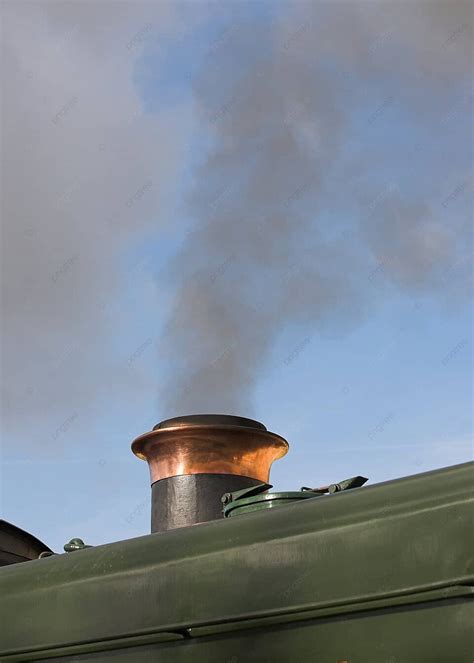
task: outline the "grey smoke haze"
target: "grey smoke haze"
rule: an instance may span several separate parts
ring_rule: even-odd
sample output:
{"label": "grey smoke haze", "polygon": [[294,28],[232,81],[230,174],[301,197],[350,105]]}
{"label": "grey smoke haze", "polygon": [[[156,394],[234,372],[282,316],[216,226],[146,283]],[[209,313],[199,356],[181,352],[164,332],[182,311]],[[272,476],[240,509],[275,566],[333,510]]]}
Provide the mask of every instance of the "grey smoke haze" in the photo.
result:
{"label": "grey smoke haze", "polygon": [[[197,169],[187,212],[195,222],[171,268],[170,279],[180,284],[160,356],[167,366],[162,396],[168,414],[199,411],[251,412],[254,389],[277,337],[291,325],[302,329],[301,336],[324,333],[342,335],[363,319],[389,290],[437,299],[442,311],[465,296],[470,288],[470,214],[453,214],[448,204],[458,188],[469,190],[471,154],[459,119],[471,105],[471,4],[463,2],[373,2],[287,4],[284,17],[259,24],[230,17],[196,83],[195,96],[203,130],[211,147]],[[378,145],[382,136],[392,135],[392,143]],[[414,127],[421,144],[409,141]]]}
{"label": "grey smoke haze", "polygon": [[[75,438],[92,445],[91,423],[102,407],[110,411],[149,392],[156,393],[156,375],[160,376],[159,413],[165,416],[203,410],[251,413],[254,389],[280,332],[293,325],[301,329],[301,340],[320,333],[342,335],[366,317],[389,287],[436,298],[444,304],[460,298],[469,274],[468,216],[454,213],[455,201],[470,190],[469,149],[460,120],[471,105],[470,62],[471,21],[470,2],[402,3],[288,3],[270,20],[247,21],[245,6],[135,2],[3,2],[2,285],[2,426],[6,448],[33,443],[46,455],[56,455]],[[114,312],[113,303],[124,284],[121,258],[136,239],[159,234],[167,224],[178,223],[172,208],[178,182],[190,160],[188,152],[192,130],[202,135],[202,154],[186,210],[193,223],[169,272],[169,291],[176,294],[167,330],[156,357],[153,328],[125,339],[121,365],[115,349],[124,318],[133,318],[135,311]],[[196,28],[219,10],[227,14],[226,27],[210,45],[195,84],[195,108],[185,101],[171,108],[159,103],[146,114],[133,81],[136,62],[151,40],[157,69],[175,47],[184,48]],[[141,271],[136,308],[141,311],[160,301],[163,286]],[[415,127],[423,142],[399,149],[403,127]],[[149,372],[130,372],[130,360],[146,352]],[[379,139],[393,131],[393,153]]]}
{"label": "grey smoke haze", "polygon": [[[60,455],[66,431],[87,430],[86,420],[97,411],[102,398],[108,394],[109,407],[114,389],[141,391],[140,376],[129,375],[127,359],[144,339],[129,338],[122,367],[111,357],[120,332],[120,319],[110,308],[122,285],[120,258],[127,246],[148,231],[160,232],[169,216],[167,198],[172,191],[186,153],[187,110],[182,107],[147,115],[132,81],[135,61],[148,38],[184,35],[191,21],[182,22],[178,7],[167,3],[2,2],[3,28],[2,96],[3,100],[2,193],[2,425],[5,449],[19,449],[18,436],[27,444],[39,445],[44,456]],[[139,291],[151,295],[146,281]]]}

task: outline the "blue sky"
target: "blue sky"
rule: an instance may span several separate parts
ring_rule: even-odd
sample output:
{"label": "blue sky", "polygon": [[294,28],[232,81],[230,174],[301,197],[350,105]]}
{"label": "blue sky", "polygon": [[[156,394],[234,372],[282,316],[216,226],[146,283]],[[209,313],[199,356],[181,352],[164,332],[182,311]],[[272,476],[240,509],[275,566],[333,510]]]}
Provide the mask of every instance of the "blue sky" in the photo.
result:
{"label": "blue sky", "polygon": [[[72,298],[83,287],[85,295],[79,323],[43,332],[46,338],[56,337],[51,354],[35,326],[22,325],[21,348],[17,338],[4,352],[14,353],[16,371],[21,367],[21,388],[7,394],[13,422],[3,428],[2,517],[32,532],[58,551],[70,537],[79,536],[93,545],[149,533],[149,485],[146,465],[131,455],[130,442],[167,414],[159,397],[166,377],[159,354],[167,349],[162,340],[178,285],[170,278],[169,262],[180,250],[195,220],[184,202],[196,180],[196,169],[212,148],[212,137],[198,112],[193,87],[219,43],[240,37],[234,31],[243,14],[261,27],[281,19],[293,6],[289,4],[228,4],[219,16],[204,7],[185,5],[174,17],[147,17],[140,7],[135,26],[110,28],[101,38],[87,33],[70,54],[71,69],[56,70],[47,46],[41,52],[45,67],[52,66],[51,81],[43,80],[42,90],[65,85],[62,101],[78,96],[77,106],[57,102],[54,108],[67,108],[60,116],[65,130],[52,155],[60,163],[74,157],[82,134],[73,134],[68,144],[67,123],[74,120],[77,128],[97,123],[106,146],[104,159],[124,140],[124,152],[117,152],[104,164],[101,204],[89,203],[82,183],[73,194],[76,210],[62,214],[60,226],[44,227],[52,242],[65,233],[70,219],[83,241],[76,260],[64,244],[55,249],[56,263],[48,262],[47,273],[77,279],[67,292]],[[468,294],[470,269],[464,265],[468,235],[459,238],[463,245],[455,252],[460,264],[450,264],[449,288],[406,290],[398,287],[377,261],[368,262],[362,273],[364,299],[369,303],[358,321],[342,327],[295,325],[283,317],[255,386],[254,417],[290,441],[290,454],[274,465],[271,482],[281,490],[318,485],[363,473],[374,483],[461,462],[472,458],[472,306]],[[360,197],[365,162],[376,164],[369,188],[377,194],[391,186],[435,209],[445,228],[463,227],[470,215],[472,154],[464,139],[469,126],[470,102],[464,73],[455,71],[442,90],[400,73],[377,87],[349,71],[343,79],[358,92],[350,97],[354,107],[348,114],[349,138],[331,177],[317,218],[324,219],[328,236],[345,222],[350,229],[357,218],[368,214]],[[81,103],[88,93],[71,80],[75,57],[80,66],[92,72],[91,46],[131,44],[122,73],[112,66],[90,83],[103,91],[105,112],[91,111]],[[86,213],[112,219],[115,201],[135,199],[132,222],[113,230],[114,252],[103,242],[99,220],[89,227],[83,219]],[[113,175],[132,154],[132,166],[161,184],[159,205],[146,202],[146,187],[140,179],[121,194],[124,181]],[[128,125],[120,117],[121,94],[132,98],[139,132],[128,139]],[[46,20],[83,25],[75,15],[30,14],[31,30]],[[81,326],[97,320],[87,308],[88,299],[102,310],[95,335]],[[70,314],[59,294],[52,308],[59,319]],[[422,96],[431,95],[430,112],[417,115]],[[134,167],[134,146],[147,153],[147,161]],[[102,270],[91,285],[86,274],[100,261]],[[42,403],[41,391],[56,388],[57,411],[53,397]],[[93,255],[88,263],[88,245],[100,246],[100,258]],[[34,187],[37,174],[29,170],[25,176]],[[38,146],[38,169],[47,168]],[[72,186],[57,177],[59,192]],[[4,381],[11,379],[13,369],[4,369]],[[462,272],[463,278],[451,280],[451,273]],[[84,170],[99,168],[90,160]]]}

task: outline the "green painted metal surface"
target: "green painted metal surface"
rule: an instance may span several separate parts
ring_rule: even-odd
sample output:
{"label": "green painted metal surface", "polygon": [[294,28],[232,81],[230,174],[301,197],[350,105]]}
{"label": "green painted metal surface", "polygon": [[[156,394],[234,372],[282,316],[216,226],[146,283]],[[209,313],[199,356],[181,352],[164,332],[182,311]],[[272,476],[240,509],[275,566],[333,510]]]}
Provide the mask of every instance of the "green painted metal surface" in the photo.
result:
{"label": "green painted metal surface", "polygon": [[471,624],[473,468],[472,463],[380,484],[210,523],[83,550],[0,569],[0,661],[6,661],[157,661],[162,663],[266,661],[332,663],[411,663],[434,662],[473,663]]}
{"label": "green painted metal surface", "polygon": [[[402,611],[365,613],[349,619],[316,620],[287,627],[277,626],[245,633],[241,632],[218,638],[205,638],[161,645],[159,649],[152,647],[140,647],[133,650],[118,651],[114,657],[114,663],[143,663],[153,661],[160,663],[340,663],[472,663],[471,626],[474,615],[472,610],[468,611],[462,602],[451,602]],[[79,660],[97,663],[110,660],[90,653]],[[50,659],[51,663],[62,663],[76,659],[66,658]]]}

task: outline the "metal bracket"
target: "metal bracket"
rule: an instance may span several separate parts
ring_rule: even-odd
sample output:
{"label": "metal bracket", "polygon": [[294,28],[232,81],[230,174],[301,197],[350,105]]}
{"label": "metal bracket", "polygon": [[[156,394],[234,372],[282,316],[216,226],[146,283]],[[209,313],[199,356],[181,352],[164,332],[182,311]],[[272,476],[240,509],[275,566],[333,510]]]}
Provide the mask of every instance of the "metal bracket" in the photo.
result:
{"label": "metal bracket", "polygon": [[368,480],[368,478],[359,475],[354,477],[335,483],[325,486],[317,488],[302,487],[300,491],[308,491],[320,494],[330,493],[331,494],[342,491],[360,487],[364,485]]}
{"label": "metal bracket", "polygon": [[255,496],[260,494],[272,488],[273,486],[267,483],[263,483],[231,493],[225,493],[221,498],[223,506],[225,506],[234,501],[241,499]]}

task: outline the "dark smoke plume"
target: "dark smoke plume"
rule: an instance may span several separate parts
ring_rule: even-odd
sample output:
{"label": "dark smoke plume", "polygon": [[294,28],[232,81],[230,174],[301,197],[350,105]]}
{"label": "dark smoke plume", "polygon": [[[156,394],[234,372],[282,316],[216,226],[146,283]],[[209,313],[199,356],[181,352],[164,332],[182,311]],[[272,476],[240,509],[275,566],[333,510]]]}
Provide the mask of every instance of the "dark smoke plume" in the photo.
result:
{"label": "dark smoke plume", "polygon": [[461,299],[470,284],[468,213],[470,151],[466,146],[463,122],[471,107],[470,81],[471,8],[469,2],[375,3],[336,2],[287,5],[284,17],[259,24],[231,16],[195,84],[195,98],[209,150],[197,169],[188,212],[195,222],[173,264],[169,276],[180,285],[161,353],[169,364],[161,401],[167,414],[198,411],[251,412],[253,389],[281,329],[295,325],[310,334],[344,334],[367,315],[382,295],[399,290],[413,297],[432,297],[444,306]]}

